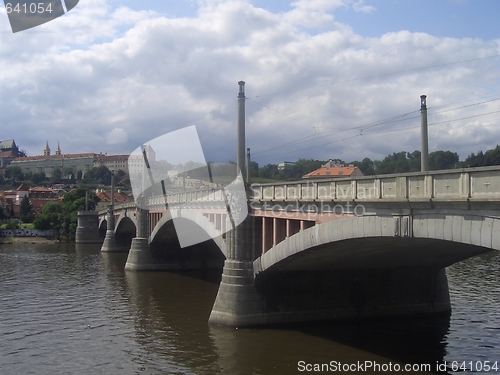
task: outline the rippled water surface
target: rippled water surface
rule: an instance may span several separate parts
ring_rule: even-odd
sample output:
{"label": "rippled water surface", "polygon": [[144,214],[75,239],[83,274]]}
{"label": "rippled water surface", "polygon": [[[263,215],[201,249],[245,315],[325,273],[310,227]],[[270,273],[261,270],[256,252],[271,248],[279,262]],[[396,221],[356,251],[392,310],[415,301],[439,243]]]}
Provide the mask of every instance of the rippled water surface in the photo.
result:
{"label": "rippled water surface", "polygon": [[298,362],[313,363],[372,361],[381,364],[395,363],[428,364],[457,361],[500,361],[500,252],[489,253],[452,266],[447,270],[453,307],[452,318],[385,320],[362,323],[322,324],[260,329],[235,329],[209,326],[207,322],[218,287],[218,275],[184,275],[173,273],[131,273],[123,270],[127,254],[101,254],[97,246],[51,245],[0,245],[0,374],[220,374],[285,374],[298,373]]}

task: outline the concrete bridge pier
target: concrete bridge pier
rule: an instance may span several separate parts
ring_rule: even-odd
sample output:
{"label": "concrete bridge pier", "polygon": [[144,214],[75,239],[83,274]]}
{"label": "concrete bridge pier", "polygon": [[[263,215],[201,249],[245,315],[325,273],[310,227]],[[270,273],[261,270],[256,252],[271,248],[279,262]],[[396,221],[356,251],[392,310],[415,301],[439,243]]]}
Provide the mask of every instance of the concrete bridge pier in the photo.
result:
{"label": "concrete bridge pier", "polygon": [[208,323],[227,326],[248,326],[266,324],[263,314],[263,303],[261,295],[256,289],[254,283],[252,254],[253,234],[253,217],[249,216],[238,226],[229,232],[226,240],[228,249],[227,258],[224,264],[222,278],[214,305]]}
{"label": "concrete bridge pier", "polygon": [[127,250],[122,247],[118,246],[115,239],[115,222],[114,211],[112,206],[110,206],[107,216],[107,229],[105,238],[103,244],[101,248],[101,252],[122,252]]}
{"label": "concrete bridge pier", "polygon": [[99,236],[99,232],[98,211],[79,211],[77,214],[77,227],[75,237],[75,242],[78,244],[94,244],[101,243],[103,239]]}
{"label": "concrete bridge pier", "polygon": [[125,267],[125,270],[132,271],[146,271],[155,270],[156,268],[151,254],[148,237],[149,229],[148,231],[149,222],[148,218],[149,214],[149,210],[142,209],[138,204],[136,213],[137,227],[136,237],[132,239],[131,247],[130,249]]}

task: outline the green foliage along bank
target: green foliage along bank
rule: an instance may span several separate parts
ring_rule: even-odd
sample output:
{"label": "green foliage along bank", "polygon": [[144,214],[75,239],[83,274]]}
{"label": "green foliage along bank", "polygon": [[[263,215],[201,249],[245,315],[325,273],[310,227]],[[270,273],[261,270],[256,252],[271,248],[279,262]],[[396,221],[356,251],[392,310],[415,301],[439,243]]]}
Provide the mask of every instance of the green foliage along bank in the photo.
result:
{"label": "green foliage along bank", "polygon": [[[33,222],[34,227],[41,230],[54,229],[59,230],[61,239],[72,241],[74,240],[77,224],[77,212],[85,210],[85,201],[86,189],[80,188],[66,194],[65,194],[63,202],[49,202],[43,207],[42,212]],[[88,210],[94,210],[99,200],[94,193],[88,193]]]}

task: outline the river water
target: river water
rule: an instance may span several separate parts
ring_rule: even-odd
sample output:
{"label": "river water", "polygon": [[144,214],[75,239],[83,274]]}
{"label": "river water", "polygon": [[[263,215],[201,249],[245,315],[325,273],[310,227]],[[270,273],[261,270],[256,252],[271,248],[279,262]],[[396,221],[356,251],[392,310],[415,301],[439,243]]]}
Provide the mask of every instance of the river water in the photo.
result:
{"label": "river water", "polygon": [[[491,252],[447,268],[453,310],[451,317],[416,319],[391,319],[366,322],[319,324],[253,329],[239,329],[210,326],[207,322],[218,288],[218,275],[191,275],[162,272],[124,272],[126,254],[101,254],[98,246],[11,244],[0,246],[0,374],[280,374],[338,372],[343,369],[342,373],[378,373],[393,366],[429,364],[435,373],[437,365],[447,365],[447,373],[470,373],[487,365],[493,366],[488,373],[500,373],[500,369],[493,369],[495,361],[500,365],[500,252]],[[367,367],[341,367],[361,364]]]}

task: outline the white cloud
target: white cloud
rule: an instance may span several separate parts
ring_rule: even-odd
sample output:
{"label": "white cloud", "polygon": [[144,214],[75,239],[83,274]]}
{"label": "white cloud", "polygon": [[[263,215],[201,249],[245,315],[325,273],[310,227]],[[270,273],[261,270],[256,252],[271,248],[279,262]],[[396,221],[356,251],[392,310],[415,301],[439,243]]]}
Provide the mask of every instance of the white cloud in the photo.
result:
{"label": "white cloud", "polygon": [[352,5],[353,9],[357,12],[368,13],[370,13],[376,10],[376,8],[370,5],[365,5],[365,1],[363,0],[359,0]]}
{"label": "white cloud", "polygon": [[127,142],[128,140],[128,135],[125,129],[116,127],[106,134],[107,143],[111,145],[116,144],[123,144]]}
{"label": "white cloud", "polygon": [[[208,161],[226,161],[235,158],[237,81],[246,80],[247,108],[247,146],[251,147],[254,160],[262,164],[300,158],[341,158],[347,161],[366,157],[381,158],[389,153],[419,148],[418,119],[419,95],[428,94],[429,114],[440,108],[460,107],[460,103],[472,103],[500,96],[498,58],[480,58],[500,54],[499,40],[439,38],[425,33],[394,32],[375,39],[357,35],[349,26],[336,23],[335,11],[351,5],[361,11],[365,3],[335,0],[295,1],[291,10],[276,13],[253,6],[250,1],[203,1],[196,18],[169,18],[154,12],[136,11],[126,8],[112,9],[106,0],[89,0],[79,4],[71,13],[30,32],[4,35],[0,41],[0,109],[3,115],[3,138],[12,138],[31,155],[40,153],[47,138],[51,144],[60,141],[64,152],[89,152],[128,153],[142,143],[166,133],[192,124],[196,124]],[[489,147],[492,139],[499,139],[498,116],[474,119],[474,127],[461,118],[490,111],[498,102],[449,111],[450,128],[440,124],[430,128],[431,148],[446,148],[464,155]],[[416,111],[416,118],[395,122],[381,122],[385,119]],[[386,132],[404,127],[410,130]]]}

